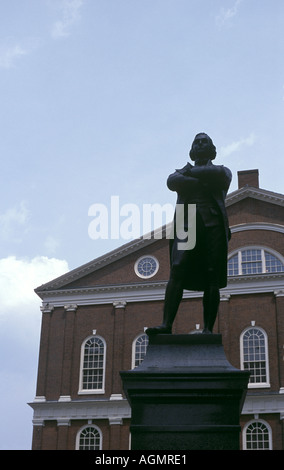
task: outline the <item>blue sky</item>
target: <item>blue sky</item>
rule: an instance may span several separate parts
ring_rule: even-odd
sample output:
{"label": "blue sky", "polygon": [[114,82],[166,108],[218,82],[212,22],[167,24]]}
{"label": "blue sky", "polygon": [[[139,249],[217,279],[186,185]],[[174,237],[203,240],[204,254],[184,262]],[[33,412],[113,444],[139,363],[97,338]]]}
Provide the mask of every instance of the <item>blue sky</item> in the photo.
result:
{"label": "blue sky", "polygon": [[92,240],[88,234],[90,205],[100,203],[109,206],[112,195],[119,196],[120,204],[175,204],[175,194],[169,192],[165,183],[168,175],[187,162],[189,148],[196,133],[204,131],[212,137],[218,152],[216,163],[227,165],[233,172],[231,191],[237,189],[237,171],[259,168],[261,188],[283,193],[284,53],[284,4],[281,0],[110,0],[11,0],[0,2],[0,151],[1,157],[0,240],[0,327],[1,369],[0,401],[1,405],[1,449],[30,449],[32,433],[32,411],[25,403],[34,400],[41,318],[40,301],[32,290],[40,285],[123,244],[126,240]]}

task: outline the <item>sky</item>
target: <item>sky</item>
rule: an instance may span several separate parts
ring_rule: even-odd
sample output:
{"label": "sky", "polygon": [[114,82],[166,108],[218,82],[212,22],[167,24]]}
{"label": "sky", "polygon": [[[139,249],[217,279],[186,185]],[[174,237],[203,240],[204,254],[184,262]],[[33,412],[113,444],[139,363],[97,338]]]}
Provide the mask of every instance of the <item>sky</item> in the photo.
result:
{"label": "sky", "polygon": [[[229,167],[234,175],[230,191],[237,190],[237,171],[258,168],[261,188],[283,194],[284,54],[284,0],[0,0],[0,153],[1,157],[0,216],[0,436],[0,450],[30,450],[32,438],[32,409],[26,404],[35,398],[41,321],[40,300],[34,292],[35,288],[129,241],[120,236],[113,239],[110,229],[105,238],[91,237],[89,227],[95,217],[94,206],[99,204],[111,212],[112,197],[122,208],[137,207],[141,210],[145,204],[175,204],[176,195],[167,189],[166,180],[170,173],[186,164],[191,143],[198,132],[207,132],[218,149],[215,163]],[[121,209],[118,223],[125,221],[125,213]]]}

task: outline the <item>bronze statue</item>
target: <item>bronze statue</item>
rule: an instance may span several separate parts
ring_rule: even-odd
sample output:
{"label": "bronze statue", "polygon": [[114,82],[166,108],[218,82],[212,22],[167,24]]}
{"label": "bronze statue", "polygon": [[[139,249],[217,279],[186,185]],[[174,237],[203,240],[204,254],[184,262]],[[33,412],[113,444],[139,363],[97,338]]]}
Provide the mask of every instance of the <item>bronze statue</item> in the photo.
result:
{"label": "bronze statue", "polygon": [[184,289],[190,290],[203,291],[203,312],[204,326],[203,333],[212,333],[214,324],[217,316],[220,299],[219,289],[227,286],[227,258],[228,242],[230,238],[230,232],[225,205],[225,198],[231,182],[232,176],[231,171],[223,166],[213,165],[212,161],[216,156],[216,149],[210,137],[204,133],[196,134],[190,152],[190,157],[195,163],[194,167],[189,163],[168,177],[167,184],[169,189],[177,192],[177,206],[183,204],[184,209],[184,232],[188,231],[187,208],[189,204],[196,204],[196,243],[194,249],[180,249],[180,240],[176,224],[176,211],[174,221],[175,235],[170,241],[170,276],[165,293],[164,312],[163,322],[161,326],[146,329],[147,335],[162,334],[171,334],[172,326],[182,299]]}

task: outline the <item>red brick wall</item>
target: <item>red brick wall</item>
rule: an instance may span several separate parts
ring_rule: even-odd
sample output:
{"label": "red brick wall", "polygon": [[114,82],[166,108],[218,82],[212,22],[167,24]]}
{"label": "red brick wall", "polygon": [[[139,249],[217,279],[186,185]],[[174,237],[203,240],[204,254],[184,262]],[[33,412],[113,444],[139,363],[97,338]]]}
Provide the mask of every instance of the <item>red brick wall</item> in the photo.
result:
{"label": "red brick wall", "polygon": [[283,207],[277,205],[251,198],[246,198],[234,204],[227,207],[227,212],[230,226],[241,224],[257,222],[283,224]]}
{"label": "red brick wall", "polygon": [[256,245],[270,248],[284,255],[284,239],[283,234],[277,232],[262,230],[251,230],[247,231],[244,231],[233,233],[228,247],[229,253],[239,248],[243,248],[245,246],[249,246]]}

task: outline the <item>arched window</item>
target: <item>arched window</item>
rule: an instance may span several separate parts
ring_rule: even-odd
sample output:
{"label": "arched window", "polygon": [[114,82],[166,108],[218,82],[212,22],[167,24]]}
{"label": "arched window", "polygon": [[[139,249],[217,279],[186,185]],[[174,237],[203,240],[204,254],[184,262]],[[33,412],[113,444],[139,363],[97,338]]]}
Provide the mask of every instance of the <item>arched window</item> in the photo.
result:
{"label": "arched window", "polygon": [[230,255],[228,261],[228,276],[246,275],[270,273],[284,272],[284,260],[281,255],[273,250],[260,247],[246,247]]}
{"label": "arched window", "polygon": [[249,423],[244,427],[243,434],[243,450],[272,450],[272,434],[270,426],[266,422],[261,420],[257,420]]}
{"label": "arched window", "polygon": [[89,426],[86,426],[78,432],[76,440],[76,449],[79,450],[101,450],[102,448],[102,436],[101,432],[98,427],[91,425],[87,425]]}
{"label": "arched window", "polygon": [[105,357],[106,347],[105,342],[102,337],[97,336],[93,336],[86,339],[82,345],[81,354],[81,361],[80,382],[79,393],[104,393],[105,364]]}
{"label": "arched window", "polygon": [[260,328],[256,327],[252,327],[247,329],[242,333],[240,349],[241,353],[241,366],[242,370],[247,370],[251,373],[248,387],[266,387],[270,386],[269,381],[269,370],[268,355],[267,334]]}
{"label": "arched window", "polygon": [[148,337],[146,334],[141,334],[134,340],[132,350],[132,368],[134,368],[138,366],[142,363],[146,354],[148,343],[149,342]]}

